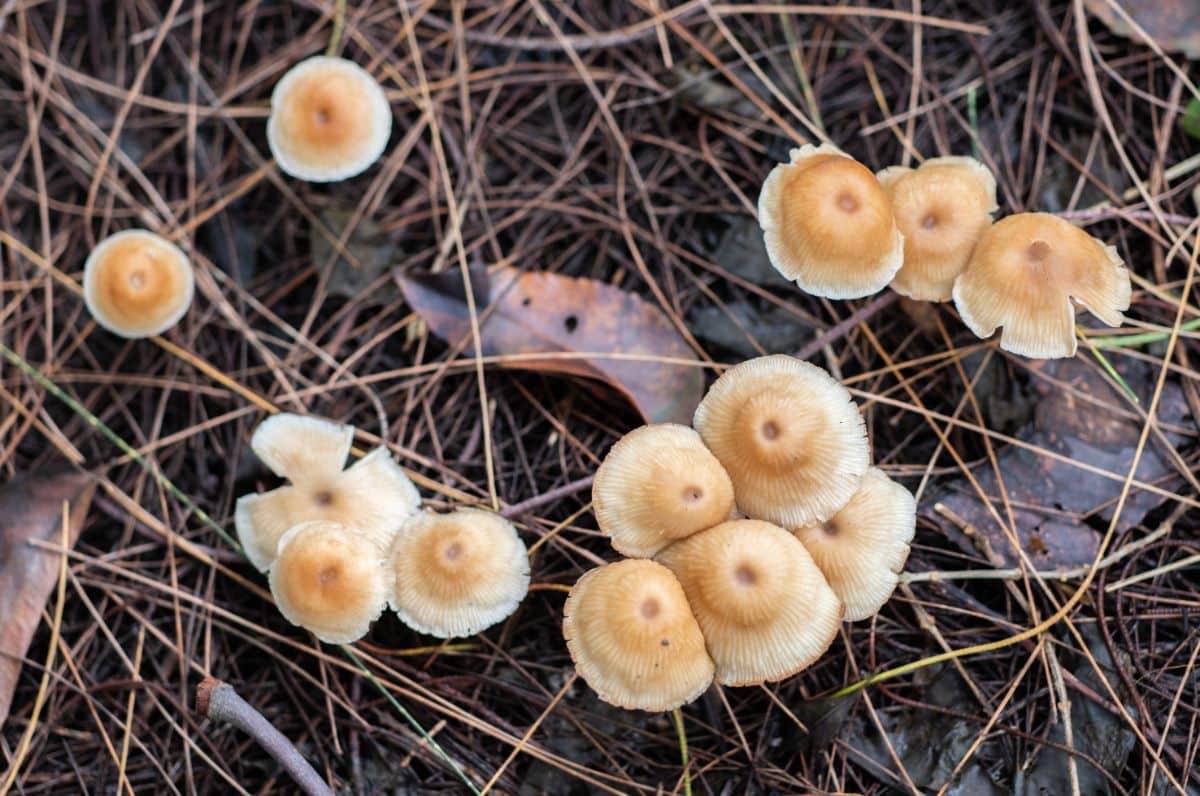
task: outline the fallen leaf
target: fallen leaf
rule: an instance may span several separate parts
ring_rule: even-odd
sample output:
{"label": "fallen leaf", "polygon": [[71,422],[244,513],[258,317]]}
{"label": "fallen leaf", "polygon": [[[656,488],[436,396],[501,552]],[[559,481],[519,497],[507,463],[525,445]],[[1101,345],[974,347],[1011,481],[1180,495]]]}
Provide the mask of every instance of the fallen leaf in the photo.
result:
{"label": "fallen leaf", "polygon": [[[600,379],[626,396],[647,422],[689,422],[705,388],[703,369],[685,363],[606,357],[614,354],[696,361],[691,348],[659,308],[638,296],[602,282],[544,272],[524,272],[501,265],[491,270],[473,266],[470,275],[479,320],[482,349],[484,356],[534,355],[568,352],[586,355],[580,358],[524,358],[502,363],[505,367],[562,373]],[[396,272],[396,278],[407,301],[435,334],[452,345],[466,343],[465,352],[472,353],[470,316],[460,273],[455,269],[435,275],[409,276]]]}
{"label": "fallen leaf", "polygon": [[756,219],[743,216],[732,216],[712,255],[713,262],[725,270],[754,284],[769,287],[787,287],[792,284],[771,264],[767,251],[762,230]]}
{"label": "fallen leaf", "polygon": [[1185,133],[1193,138],[1200,140],[1200,98],[1193,97],[1189,102],[1179,122],[1181,128]]}
{"label": "fallen leaf", "polygon": [[1089,11],[1104,22],[1114,33],[1140,42],[1144,42],[1144,37],[1125,21],[1124,17],[1110,6],[1110,2],[1114,2],[1152,39],[1164,50],[1183,53],[1191,58],[1200,58],[1200,0],[1083,0]]}
{"label": "fallen leaf", "polygon": [[95,486],[91,475],[74,470],[39,476],[18,474],[0,488],[0,606],[4,609],[0,624],[0,726],[7,717],[24,656],[39,624],[45,603],[55,584],[59,569],[58,556],[28,544],[34,539],[58,546],[62,531],[62,505],[65,500],[69,505],[68,544],[73,547],[89,507]]}
{"label": "fallen leaf", "polygon": [[790,353],[799,349],[814,337],[813,327],[794,315],[778,307],[751,300],[727,302],[723,307],[712,305],[700,306],[688,315],[688,326],[699,339],[727,349],[742,358],[751,358],[766,353]]}
{"label": "fallen leaf", "polygon": [[[1094,527],[1073,517],[1094,517],[1097,525],[1106,525],[1112,517],[1112,506],[1124,484],[1021,447],[1010,446],[999,450],[997,462],[1013,511],[1018,539],[1033,565],[1040,569],[1079,566],[1093,561],[1101,535]],[[1082,463],[1124,476],[1130,465],[1141,431],[1141,422],[1077,396],[1034,374],[1030,382],[1028,399],[1036,403],[1032,421],[1013,434],[1016,438]],[[962,478],[935,491],[922,501],[922,513],[944,527],[945,521],[934,509],[940,502],[979,531],[1006,566],[1015,566],[1017,559],[1010,542],[974,489]],[[1123,406],[1122,396],[1089,364],[1075,358],[1048,361],[1038,367],[1044,375],[1111,406]],[[1157,483],[1174,472],[1173,466],[1152,438],[1142,454],[1136,475],[1137,480],[1170,488],[1168,483]],[[1160,495],[1133,487],[1118,521],[1118,532],[1136,523],[1164,500]],[[1189,408],[1178,384],[1167,382],[1158,409],[1158,421],[1169,426],[1184,423]],[[1124,379],[1138,391],[1144,408],[1155,380],[1146,363],[1128,359],[1117,366]],[[1000,517],[1007,517],[992,464],[984,461],[973,473]],[[1173,446],[1181,444],[1183,440],[1170,432],[1166,436]]]}

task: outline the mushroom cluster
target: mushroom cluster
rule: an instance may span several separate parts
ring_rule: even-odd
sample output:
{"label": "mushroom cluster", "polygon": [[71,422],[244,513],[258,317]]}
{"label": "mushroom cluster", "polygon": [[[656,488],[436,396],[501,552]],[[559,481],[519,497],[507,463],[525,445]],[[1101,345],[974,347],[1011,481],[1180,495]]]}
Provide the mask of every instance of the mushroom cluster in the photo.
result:
{"label": "mushroom cluster", "polygon": [[328,643],[348,643],[361,638],[388,606],[412,629],[443,638],[472,635],[510,616],[528,591],[529,571],[526,549],[512,524],[493,512],[464,507],[442,514],[421,510],[420,492],[384,447],[376,448],[345,468],[355,429],[321,418],[284,413],[272,416],[259,425],[251,439],[251,448],[268,469],[291,482],[272,491],[240,497],[235,508],[235,526],[248,560],[268,574],[271,591],[283,616]]}
{"label": "mushroom cluster", "polygon": [[832,643],[841,621],[869,619],[890,597],[906,560],[916,521],[913,495],[871,465],[866,426],[848,391],[821,368],[790,356],[776,355],[749,360],[726,371],[712,386],[694,414],[693,427],[658,423],[633,430],[614,445],[596,472],[592,499],[598,526],[625,559],[586,572],[571,590],[564,607],[563,634],[578,673],[602,699],[621,708],[657,711],[673,709],[701,695],[714,680],[723,685],[748,685],[784,679],[812,665]]}
{"label": "mushroom cluster", "polygon": [[926,160],[916,169],[895,165],[873,175],[865,166],[829,144],[792,149],[789,162],[775,166],[763,183],[757,209],[769,259],[778,272],[812,295],[838,299],[866,297],[887,287],[912,299],[939,302],[952,300],[965,324],[978,336],[986,339],[1001,327],[1000,348],[1030,358],[1067,358],[1076,354],[1075,305],[1083,306],[1107,326],[1120,326],[1131,299],[1130,276],[1115,249],[1055,215],[1035,212],[1015,214],[992,223],[997,208],[996,181],[985,165],[970,157],[939,157]]}

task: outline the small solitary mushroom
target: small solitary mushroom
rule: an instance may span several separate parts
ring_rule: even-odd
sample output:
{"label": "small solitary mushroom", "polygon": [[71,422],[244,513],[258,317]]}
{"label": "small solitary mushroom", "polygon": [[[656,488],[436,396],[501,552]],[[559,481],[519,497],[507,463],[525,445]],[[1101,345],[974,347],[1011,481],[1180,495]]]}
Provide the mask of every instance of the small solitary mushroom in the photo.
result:
{"label": "small solitary mushroom", "polygon": [[1131,299],[1130,276],[1116,250],[1066,221],[1048,213],[1020,213],[995,222],[981,237],[966,269],[956,280],[953,291],[954,303],[965,324],[979,337],[988,338],[1001,326],[1000,348],[1018,355],[1044,359],[1074,356],[1077,349],[1074,302],[1082,305],[1108,326],[1120,326]]}
{"label": "small solitary mushroom", "polygon": [[723,466],[733,482],[736,506],[747,515],[791,527],[828,519],[850,500],[870,464],[865,425],[847,390],[819,367],[784,354],[750,359],[728,370],[713,384],[695,412],[694,425],[703,440]]}
{"label": "small solitary mushroom", "polygon": [[84,299],[88,310],[102,328],[123,337],[134,339],[158,335],[177,323],[191,306],[194,290],[193,269],[186,255],[167,239],[146,230],[132,229],[113,234],[99,243],[85,262],[83,280]]}
{"label": "small solitary mushroom", "polygon": [[909,546],[915,531],[915,501],[910,492],[878,469],[872,467],[864,476],[859,489],[844,508],[827,521],[798,528],[795,532],[836,594],[845,605],[845,620],[858,621],[874,615],[891,596],[909,553]]}
{"label": "small solitary mushroom", "polygon": [[277,82],[272,95],[266,135],[271,151],[281,170],[294,177],[311,182],[329,182],[347,179],[364,171],[379,158],[386,147],[391,132],[392,116],[391,109],[383,90],[371,75],[352,61],[336,57],[316,56],[297,63]]}
{"label": "small solitary mushroom", "polygon": [[893,216],[891,203],[872,171],[829,144],[791,149],[790,162],[777,165],[764,180],[758,203],[758,215],[770,261],[783,276],[796,282],[800,288],[813,295],[838,299],[868,296],[885,288],[903,263],[903,239]]}
{"label": "small solitary mushroom", "polygon": [[682,586],[716,666],[716,681],[728,685],[747,685],[780,680],[807,668],[832,644],[842,617],[842,605],[801,543],[791,533],[768,522],[747,519],[730,521],[677,542],[661,552],[657,559],[675,574]]}
{"label": "small solitary mushroom", "polygon": [[730,518],[733,507],[733,487],[728,474],[693,429],[678,424],[655,424],[641,427],[627,434],[614,445],[597,470],[593,487],[594,510],[600,530],[609,536],[613,547],[621,554],[632,557],[650,557],[671,542],[718,524]]}
{"label": "small solitary mushroom", "polygon": [[394,577],[394,589],[389,603],[405,623],[418,631],[442,638],[464,637],[476,634],[511,615],[527,593],[530,571],[526,547],[509,521],[490,511],[461,508],[446,514],[423,513],[408,521],[394,540],[389,558]]}
{"label": "small solitary mushroom", "polygon": [[939,302],[950,300],[955,279],[966,267],[971,253],[980,237],[992,222],[991,214],[997,209],[995,179],[989,169],[976,159],[968,157],[940,157],[927,160],[915,169],[896,165],[881,171],[876,175],[891,201],[896,222],[904,238],[904,262],[890,284],[896,292],[914,299]]}
{"label": "small solitary mushroom", "polygon": [[714,665],[705,648],[705,642],[679,581],[667,568],[650,560],[626,559],[590,570],[575,583],[564,605],[563,631],[567,646],[579,674],[603,701],[621,708],[654,711],[670,711],[699,697],[713,681]]}
{"label": "small solitary mushroom", "polygon": [[326,643],[337,644],[351,643],[365,635],[373,621],[379,617],[386,605],[390,586],[382,550],[366,535],[346,526],[326,521],[315,521],[294,526],[282,537],[278,556],[270,570],[268,582],[281,614],[292,623],[305,628]]}
{"label": "small solitary mushroom", "polygon": [[235,504],[235,527],[250,562],[264,572],[270,567],[282,535],[292,527],[307,521],[326,520],[356,528],[385,550],[406,519],[418,509],[421,499],[416,487],[384,447],[373,450],[343,471],[354,429],[322,418],[283,413],[270,417],[259,426],[251,440],[251,448],[271,470],[292,483],[264,493],[244,495]]}

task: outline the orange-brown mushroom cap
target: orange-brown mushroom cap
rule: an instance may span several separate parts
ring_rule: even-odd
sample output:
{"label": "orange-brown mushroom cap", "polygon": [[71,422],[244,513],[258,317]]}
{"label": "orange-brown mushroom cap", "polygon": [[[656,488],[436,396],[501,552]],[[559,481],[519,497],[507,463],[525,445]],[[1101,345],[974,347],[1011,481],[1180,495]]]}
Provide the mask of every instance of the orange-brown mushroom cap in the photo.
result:
{"label": "orange-brown mushroom cap", "polygon": [[281,169],[292,176],[312,182],[337,181],[357,175],[374,163],[385,149],[391,130],[391,108],[381,88],[371,75],[352,61],[336,57],[316,56],[297,63],[278,82],[272,94],[267,136],[272,153]]}
{"label": "orange-brown mushroom cap", "polygon": [[526,547],[509,521],[490,511],[462,508],[446,514],[424,513],[407,522],[395,539],[390,554],[390,562],[394,575],[394,590],[389,603],[404,622],[418,631],[442,638],[449,638],[473,635],[512,615],[527,592],[530,573]]}
{"label": "orange-brown mushroom cap", "polygon": [[1030,358],[1054,358],[1074,356],[1077,346],[1073,299],[1110,327],[1120,325],[1131,300],[1130,276],[1116,251],[1069,222],[1047,213],[1022,213],[1003,218],[988,229],[977,244],[966,270],[956,280],[953,291],[954,303],[965,324],[980,338],[989,337],[1001,326],[1000,348]]}
{"label": "orange-brown mushroom cap", "polygon": [[890,200],[873,173],[860,163],[830,145],[807,145],[791,151],[789,163],[776,165],[765,180],[759,197],[758,215],[770,261],[779,272],[810,294],[839,299],[862,297],[881,291],[892,279],[903,261],[903,238],[894,219]]}
{"label": "orange-brown mushroom cap", "polygon": [[985,165],[971,157],[940,157],[927,160],[917,169],[897,166],[882,170],[877,177],[891,200],[896,223],[904,237],[904,262],[890,284],[896,292],[914,299],[945,302],[951,298],[954,280],[965,268],[976,243],[992,221],[991,215],[997,208],[995,179]]}
{"label": "orange-brown mushroom cap", "polygon": [[86,260],[84,268],[83,289],[86,306],[98,324],[109,331],[126,338],[143,338],[159,334],[176,324],[190,308],[194,291],[193,269],[185,254],[171,242],[149,231],[134,229],[113,234],[99,243]]}
{"label": "orange-brown mushroom cap", "polygon": [[749,519],[730,521],[669,546],[656,558],[676,575],[685,592],[716,667],[716,681],[728,685],[746,685],[781,680],[810,666],[832,643],[842,617],[842,605],[803,546],[791,533],[770,523]]}
{"label": "orange-brown mushroom cap", "polygon": [[724,467],[733,482],[736,506],[747,515],[791,527],[829,518],[851,498],[870,462],[865,425],[847,390],[821,368],[784,354],[750,359],[728,370],[714,383],[696,410],[694,424],[704,442]]}
{"label": "orange-brown mushroom cap", "polygon": [[694,430],[686,426],[665,423],[643,426],[627,434],[614,445],[596,472],[593,488],[594,510],[600,530],[610,537],[613,547],[621,554],[632,557],[651,557],[669,543],[729,519],[733,508],[733,487],[728,475]]}
{"label": "orange-brown mushroom cap", "polygon": [[352,528],[334,523],[317,521],[294,526],[282,538],[278,557],[271,568],[269,578],[271,591],[283,616],[294,624],[306,628],[323,641],[337,644],[350,643],[365,635],[371,623],[379,617],[386,605],[390,586],[383,552],[371,539]]}
{"label": "orange-brown mushroom cap", "polygon": [[563,634],[578,673],[603,700],[620,708],[653,711],[670,711],[699,697],[713,681],[714,665],[682,587],[670,570],[650,560],[628,559],[589,570],[575,583],[564,605]]}
{"label": "orange-brown mushroom cap", "polygon": [[798,528],[795,532],[834,591],[844,604],[846,621],[857,621],[874,615],[891,596],[908,555],[915,528],[915,501],[910,492],[878,469],[872,467],[865,475],[859,489],[844,508],[828,521]]}

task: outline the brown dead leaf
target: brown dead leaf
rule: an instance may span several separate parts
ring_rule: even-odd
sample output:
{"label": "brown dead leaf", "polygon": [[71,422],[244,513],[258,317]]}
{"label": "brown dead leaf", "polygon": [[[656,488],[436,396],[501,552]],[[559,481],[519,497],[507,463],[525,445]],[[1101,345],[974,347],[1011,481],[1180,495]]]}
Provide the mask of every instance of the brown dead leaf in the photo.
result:
{"label": "brown dead leaf", "polygon": [[33,539],[57,545],[62,533],[62,505],[65,500],[69,505],[68,543],[74,545],[90,505],[95,486],[93,476],[79,471],[71,470],[43,476],[18,475],[0,488],[0,727],[7,717],[24,656],[39,624],[45,603],[55,584],[59,567],[57,555],[29,544]]}
{"label": "brown dead leaf", "polygon": [[[704,377],[701,367],[649,359],[614,359],[605,355],[616,354],[696,361],[693,352],[662,311],[640,297],[596,280],[569,277],[545,272],[524,272],[502,265],[490,270],[480,267],[471,269],[472,288],[479,317],[482,348],[484,356],[528,355],[567,352],[586,354],[586,358],[523,358],[504,363],[506,367],[571,374],[602,380],[625,395],[647,422],[688,422],[703,393]],[[398,272],[395,276],[408,302],[435,334],[454,346],[466,342],[465,351],[470,352],[470,319],[460,273],[455,270],[431,276],[407,276]]]}
{"label": "brown dead leaf", "polygon": [[1085,0],[1085,5],[1091,13],[1100,19],[1116,34],[1141,42],[1145,39],[1110,5],[1110,1],[1115,1],[1136,24],[1164,50],[1183,53],[1191,58],[1200,58],[1200,0]]}
{"label": "brown dead leaf", "polygon": [[[1031,562],[1039,569],[1067,568],[1092,562],[1102,534],[1081,519],[1094,518],[1096,525],[1106,525],[1112,518],[1112,502],[1119,496],[1123,483],[1012,445],[998,452],[997,461],[1012,508],[1019,541]],[[1014,435],[1019,439],[1077,461],[1122,475],[1130,468],[1142,424],[1034,376],[1028,400],[1036,402],[1033,420]],[[944,527],[946,522],[933,510],[939,502],[980,531],[989,545],[1010,566],[1016,566],[1015,551],[990,512],[964,478],[932,493],[922,503],[922,513]],[[1124,404],[1119,394],[1090,365],[1074,358],[1048,361],[1039,367],[1046,376],[1115,407]],[[1143,453],[1135,478],[1144,483],[1154,483],[1170,476],[1174,467],[1152,439]],[[1119,518],[1118,531],[1135,524],[1164,500],[1161,496],[1134,487]],[[1176,426],[1184,422],[1189,409],[1179,385],[1170,382],[1165,386],[1157,416],[1160,423]],[[1124,379],[1141,393],[1142,406],[1147,406],[1154,375],[1144,363],[1129,360],[1117,366]],[[1007,517],[993,467],[985,462],[975,470],[976,478],[1000,517]],[[1183,442],[1168,432],[1167,437],[1174,445]]]}

